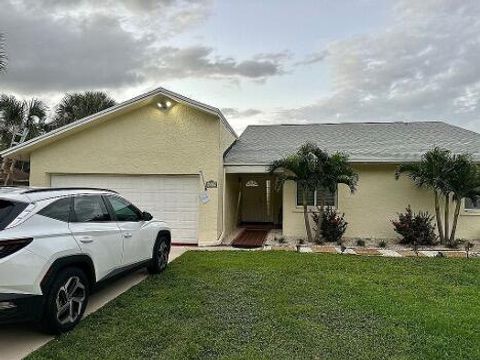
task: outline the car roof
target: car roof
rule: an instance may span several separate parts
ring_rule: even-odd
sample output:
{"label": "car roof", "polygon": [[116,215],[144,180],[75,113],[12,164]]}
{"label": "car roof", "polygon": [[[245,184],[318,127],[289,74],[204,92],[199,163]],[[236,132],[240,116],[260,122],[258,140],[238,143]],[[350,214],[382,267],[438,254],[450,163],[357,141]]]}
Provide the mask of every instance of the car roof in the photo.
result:
{"label": "car roof", "polygon": [[59,197],[81,194],[115,194],[116,192],[112,190],[106,189],[82,187],[20,187],[2,186],[0,189],[0,198],[16,201],[28,202],[32,202]]}

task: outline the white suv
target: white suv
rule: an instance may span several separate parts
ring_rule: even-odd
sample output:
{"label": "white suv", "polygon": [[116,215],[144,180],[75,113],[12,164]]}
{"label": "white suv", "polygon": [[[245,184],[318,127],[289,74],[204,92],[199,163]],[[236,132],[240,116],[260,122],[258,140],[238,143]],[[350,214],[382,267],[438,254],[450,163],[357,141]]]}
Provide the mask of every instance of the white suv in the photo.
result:
{"label": "white suv", "polygon": [[153,219],[149,213],[143,212],[113,191],[100,189],[78,188],[26,188],[4,187],[0,189],[0,322],[27,320],[39,321],[48,332],[58,333],[70,330],[80,321],[85,310],[89,295],[99,284],[124,272],[146,266],[151,273],[160,273],[167,265],[171,240],[170,231],[164,222]]}

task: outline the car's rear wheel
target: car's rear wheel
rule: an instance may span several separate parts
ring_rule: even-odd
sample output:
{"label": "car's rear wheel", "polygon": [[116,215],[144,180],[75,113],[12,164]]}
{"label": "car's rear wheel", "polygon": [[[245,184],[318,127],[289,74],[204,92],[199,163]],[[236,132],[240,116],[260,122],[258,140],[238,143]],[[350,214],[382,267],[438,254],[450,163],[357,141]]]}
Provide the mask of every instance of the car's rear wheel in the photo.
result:
{"label": "car's rear wheel", "polygon": [[170,251],[170,242],[166,236],[159,236],[154,246],[152,259],[149,267],[148,268],[149,272],[153,274],[157,274],[165,270],[168,263],[168,259]]}
{"label": "car's rear wheel", "polygon": [[46,300],[44,316],[42,322],[42,324],[46,331],[56,334],[68,331],[74,328],[80,321],[85,311],[88,302],[89,290],[88,279],[82,270],[74,267],[62,270],[58,273],[53,281],[48,293]]}

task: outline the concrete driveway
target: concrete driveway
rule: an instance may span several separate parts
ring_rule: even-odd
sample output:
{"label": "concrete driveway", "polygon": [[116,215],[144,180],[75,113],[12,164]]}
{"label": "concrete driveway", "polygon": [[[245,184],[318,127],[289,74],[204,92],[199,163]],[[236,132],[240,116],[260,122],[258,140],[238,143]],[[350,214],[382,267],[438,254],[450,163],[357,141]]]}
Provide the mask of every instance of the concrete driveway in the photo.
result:
{"label": "concrete driveway", "polygon": [[[2,325],[0,328],[0,360],[14,360],[21,359],[53,339],[53,337],[42,333],[36,329],[30,324],[20,324],[16,325]],[[86,312],[87,315],[95,311],[133,286],[144,280],[147,275],[146,270],[141,270],[121,278],[110,284],[91,296]],[[184,247],[176,246],[171,249],[169,263],[184,253],[188,249]]]}

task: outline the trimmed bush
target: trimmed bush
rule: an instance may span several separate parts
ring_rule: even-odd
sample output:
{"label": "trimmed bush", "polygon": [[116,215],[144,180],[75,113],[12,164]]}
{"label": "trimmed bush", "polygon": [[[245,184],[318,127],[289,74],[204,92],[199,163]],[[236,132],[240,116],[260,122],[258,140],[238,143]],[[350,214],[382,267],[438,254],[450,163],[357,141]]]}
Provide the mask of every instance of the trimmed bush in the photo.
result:
{"label": "trimmed bush", "polygon": [[437,236],[435,233],[435,226],[433,222],[434,217],[426,211],[421,211],[417,213],[413,212],[410,206],[408,206],[405,213],[398,213],[398,220],[392,220],[392,223],[396,232],[402,237],[400,242],[403,244],[420,245],[434,245],[437,241]]}
{"label": "trimmed bush", "polygon": [[356,245],[361,247],[365,247],[366,243],[365,244],[365,240],[361,239],[357,239],[356,244]]}

